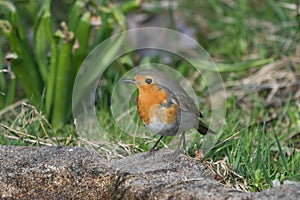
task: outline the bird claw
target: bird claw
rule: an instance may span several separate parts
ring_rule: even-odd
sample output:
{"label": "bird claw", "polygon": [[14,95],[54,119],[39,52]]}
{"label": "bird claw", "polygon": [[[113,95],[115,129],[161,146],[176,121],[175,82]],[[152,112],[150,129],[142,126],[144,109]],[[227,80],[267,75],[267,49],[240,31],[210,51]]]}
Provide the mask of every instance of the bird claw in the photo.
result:
{"label": "bird claw", "polygon": [[160,150],[158,148],[152,147],[149,151],[149,153],[150,153]]}
{"label": "bird claw", "polygon": [[149,149],[151,150],[147,152],[142,156],[145,158],[147,158],[152,155],[160,149],[153,148],[151,149]]}
{"label": "bird claw", "polygon": [[186,154],[186,153],[185,149],[178,147],[180,148],[178,148],[174,151],[174,155],[185,154]]}

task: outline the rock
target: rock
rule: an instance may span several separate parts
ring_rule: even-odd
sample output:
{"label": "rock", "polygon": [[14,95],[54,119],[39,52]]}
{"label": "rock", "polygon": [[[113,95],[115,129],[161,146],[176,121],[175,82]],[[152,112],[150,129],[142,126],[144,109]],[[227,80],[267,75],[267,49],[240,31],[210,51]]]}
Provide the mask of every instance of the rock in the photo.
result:
{"label": "rock", "polygon": [[225,186],[215,181],[210,173],[201,162],[192,159],[186,156],[181,154],[177,156],[170,151],[166,150],[162,150],[149,154],[141,153],[131,155],[123,159],[113,160],[110,161],[94,152],[85,148],[75,147],[18,147],[2,146],[0,149],[0,197],[8,199],[300,199],[300,183],[291,183],[269,189],[259,193],[249,193],[236,190]]}

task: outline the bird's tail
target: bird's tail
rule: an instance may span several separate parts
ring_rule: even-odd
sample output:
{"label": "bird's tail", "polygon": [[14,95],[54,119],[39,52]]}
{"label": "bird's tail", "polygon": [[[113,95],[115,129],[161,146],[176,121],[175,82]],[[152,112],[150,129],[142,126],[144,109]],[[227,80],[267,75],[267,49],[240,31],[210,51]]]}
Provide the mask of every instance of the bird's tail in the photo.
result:
{"label": "bird's tail", "polygon": [[206,124],[199,120],[199,124],[198,125],[197,130],[200,134],[205,135],[208,133],[214,134],[218,134],[216,132],[209,128],[208,127]]}

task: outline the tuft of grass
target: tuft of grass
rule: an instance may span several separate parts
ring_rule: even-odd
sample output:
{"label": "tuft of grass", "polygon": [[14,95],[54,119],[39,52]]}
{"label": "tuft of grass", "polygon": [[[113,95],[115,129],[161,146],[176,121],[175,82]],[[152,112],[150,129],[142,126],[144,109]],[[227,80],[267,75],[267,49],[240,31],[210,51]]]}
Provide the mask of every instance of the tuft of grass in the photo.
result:
{"label": "tuft of grass", "polygon": [[77,138],[75,130],[73,126],[65,126],[64,129],[54,130],[52,126],[48,121],[46,117],[35,107],[29,104],[27,99],[23,99],[1,110],[0,111],[0,145],[4,145],[33,146],[44,146],[73,145],[79,145],[80,143]]}
{"label": "tuft of grass", "polygon": [[[247,185],[246,189],[250,191],[261,191],[273,186],[275,180],[282,183],[286,180],[300,181],[299,171],[300,167],[300,160],[298,159],[300,155],[300,147],[296,140],[295,141],[288,139],[297,135],[298,127],[290,128],[289,132],[285,131],[288,127],[284,121],[288,119],[288,112],[293,112],[293,105],[288,105],[286,112],[281,115],[283,115],[284,120],[280,116],[274,119],[270,117],[270,113],[266,111],[260,112],[261,108],[257,107],[252,110],[252,114],[248,114],[249,117],[248,122],[242,122],[241,117],[246,116],[246,111],[234,110],[228,113],[229,116],[226,127],[221,137],[219,142],[213,150],[206,156],[216,161],[228,159],[228,165],[232,167],[233,170],[243,178],[238,177],[240,183],[245,178]],[[235,102],[234,97],[228,101]],[[234,187],[239,188],[237,183]],[[234,179],[229,180],[234,182]]]}

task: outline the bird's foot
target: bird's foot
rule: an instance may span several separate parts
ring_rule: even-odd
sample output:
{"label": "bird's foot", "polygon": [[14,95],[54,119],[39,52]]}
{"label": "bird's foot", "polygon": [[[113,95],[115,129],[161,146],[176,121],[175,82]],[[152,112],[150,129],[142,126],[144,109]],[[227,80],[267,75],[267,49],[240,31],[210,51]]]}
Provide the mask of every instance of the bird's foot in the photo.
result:
{"label": "bird's foot", "polygon": [[152,155],[160,149],[158,148],[152,148],[142,156],[145,158],[146,158]]}
{"label": "bird's foot", "polygon": [[174,152],[175,155],[183,154],[187,154],[186,153],[185,149],[181,148],[177,148]]}

